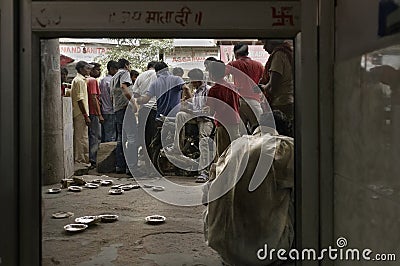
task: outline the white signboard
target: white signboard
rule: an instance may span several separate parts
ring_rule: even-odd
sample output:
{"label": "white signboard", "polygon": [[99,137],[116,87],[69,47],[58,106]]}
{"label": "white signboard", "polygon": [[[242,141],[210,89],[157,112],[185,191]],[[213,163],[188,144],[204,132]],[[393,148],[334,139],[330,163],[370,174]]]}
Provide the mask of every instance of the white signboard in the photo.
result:
{"label": "white signboard", "polygon": [[211,57],[219,58],[218,48],[193,49],[187,48],[185,49],[177,49],[172,53],[165,55],[165,61],[169,66],[174,67],[180,67],[185,70],[189,70],[194,68],[198,68],[204,71],[204,62],[207,57]]}
{"label": "white signboard", "polygon": [[[263,45],[250,45],[248,46],[249,56],[250,58],[263,64],[264,66],[267,61],[269,56],[269,54],[263,49]],[[221,60],[227,63],[231,61],[235,60],[233,49],[235,47],[232,45],[222,45],[220,46],[221,56]]]}
{"label": "white signboard", "polygon": [[75,60],[75,62],[82,60],[88,62],[96,61],[95,60],[96,58],[100,56],[105,55],[110,48],[103,45],[89,44],[60,44],[60,54],[67,56]]}

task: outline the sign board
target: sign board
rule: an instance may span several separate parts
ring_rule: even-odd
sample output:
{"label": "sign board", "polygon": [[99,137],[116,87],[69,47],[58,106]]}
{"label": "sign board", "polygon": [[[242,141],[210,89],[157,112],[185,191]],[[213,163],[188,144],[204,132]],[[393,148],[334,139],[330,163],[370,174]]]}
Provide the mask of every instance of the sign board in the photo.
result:
{"label": "sign board", "polygon": [[[174,31],[203,31],[218,30],[231,31],[250,30],[254,32],[258,30],[272,30],[281,35],[293,36],[300,31],[300,14],[301,10],[300,1],[248,1],[244,2],[232,1],[157,1],[75,1],[32,1],[32,25],[33,31],[92,31],[149,31],[154,30],[161,31],[165,30]],[[96,14],[89,18],[87,14]]]}
{"label": "sign board", "polygon": [[219,52],[217,47],[213,48],[201,48],[203,49],[195,48],[189,48],[177,49],[172,53],[165,55],[165,61],[169,66],[174,67],[180,67],[184,69],[189,70],[194,68],[198,68],[204,71],[204,62],[207,57],[211,57],[219,58]]}
{"label": "sign board", "polygon": [[[249,52],[249,56],[250,58],[263,64],[264,66],[267,61],[269,56],[269,54],[263,49],[263,45],[250,45],[248,46]],[[220,46],[221,56],[221,60],[227,63],[231,61],[235,60],[233,49],[234,45],[222,45]]]}
{"label": "sign board", "polygon": [[75,60],[75,62],[82,60],[87,62],[91,62],[93,61],[98,57],[106,54],[106,53],[111,48],[103,45],[91,44],[60,44],[60,54],[63,55],[67,56]]}

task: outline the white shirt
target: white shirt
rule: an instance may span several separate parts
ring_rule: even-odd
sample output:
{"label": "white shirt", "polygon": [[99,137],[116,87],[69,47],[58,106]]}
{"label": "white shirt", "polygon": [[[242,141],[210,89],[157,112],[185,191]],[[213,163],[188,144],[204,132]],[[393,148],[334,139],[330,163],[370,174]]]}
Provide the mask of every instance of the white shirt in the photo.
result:
{"label": "white shirt", "polygon": [[[140,74],[137,78],[132,88],[133,92],[133,93],[137,93],[142,96],[146,94],[146,93],[149,89],[151,83],[157,79],[157,77],[156,73],[154,69],[150,69]],[[154,96],[146,105],[153,106],[156,102],[156,100]]]}
{"label": "white shirt", "polygon": [[197,112],[201,112],[206,103],[208,91],[210,87],[203,83],[200,87],[196,89],[193,98],[193,111]]}

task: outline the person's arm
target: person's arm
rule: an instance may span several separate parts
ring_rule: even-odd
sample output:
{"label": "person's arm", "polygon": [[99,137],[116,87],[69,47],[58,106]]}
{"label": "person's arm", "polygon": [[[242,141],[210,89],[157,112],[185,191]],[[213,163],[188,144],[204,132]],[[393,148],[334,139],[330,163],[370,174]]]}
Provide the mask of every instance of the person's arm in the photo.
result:
{"label": "person's arm", "polygon": [[142,86],[142,82],[143,76],[141,73],[137,78],[133,85],[132,90],[132,91],[134,98],[139,98],[141,96],[140,93],[140,87]]}
{"label": "person's arm", "polygon": [[181,105],[180,111],[182,111],[190,114],[194,114],[193,108],[193,104],[188,101],[183,101],[182,100]]}
{"label": "person's arm", "polygon": [[156,86],[154,82],[152,82],[148,90],[145,94],[146,95],[141,96],[138,98],[137,99],[138,104],[140,104],[140,105],[148,103],[152,97],[154,97],[156,95],[156,91],[155,86]]}
{"label": "person's arm", "polygon": [[129,93],[129,89],[126,83],[122,83],[121,86],[121,88],[125,97],[130,101],[132,105],[132,109],[134,113],[136,113],[138,109],[138,107],[135,98]]}
{"label": "person's arm", "polygon": [[206,102],[205,103],[205,107],[203,108],[203,112],[212,116],[215,114],[215,110],[214,105],[215,101],[214,94],[212,90],[211,89],[208,93]]}
{"label": "person's arm", "polygon": [[287,56],[282,52],[279,51],[275,53],[273,58],[271,62],[270,71],[270,76],[269,87],[267,87],[266,93],[272,95],[274,95],[281,85],[282,80],[285,67],[287,63]]}
{"label": "person's arm", "polygon": [[147,95],[141,96],[138,98],[137,99],[137,103],[141,105],[144,104],[148,103],[152,97],[150,95],[146,94]]}
{"label": "person's arm", "polygon": [[104,118],[103,118],[101,113],[100,104],[98,98],[96,94],[90,94],[90,99],[92,102],[92,104],[95,108],[95,113],[96,113],[95,115],[99,117],[99,122],[102,123],[104,122]]}
{"label": "person's arm", "polygon": [[282,76],[280,73],[273,71],[271,71],[270,78],[269,86],[267,83],[266,90],[267,94],[273,95],[276,91],[279,86],[280,86],[282,80]]}
{"label": "person's arm", "polygon": [[85,120],[86,125],[89,126],[91,122],[90,118],[89,118],[87,113],[86,112],[84,105],[83,100],[80,100],[77,102],[80,110]]}

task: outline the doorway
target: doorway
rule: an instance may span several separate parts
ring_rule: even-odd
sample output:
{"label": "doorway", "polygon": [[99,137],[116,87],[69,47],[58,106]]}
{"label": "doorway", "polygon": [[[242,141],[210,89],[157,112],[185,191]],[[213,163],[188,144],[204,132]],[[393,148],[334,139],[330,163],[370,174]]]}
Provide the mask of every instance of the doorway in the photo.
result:
{"label": "doorway", "polygon": [[[23,27],[31,33],[24,36],[21,42],[25,50],[22,59],[24,72],[27,75],[23,82],[33,88],[29,93],[29,103],[21,107],[21,124],[24,124],[22,138],[27,145],[23,150],[30,155],[29,167],[21,171],[21,182],[27,187],[21,189],[21,214],[22,218],[21,228],[26,228],[25,232],[29,232],[31,241],[21,244],[23,258],[37,258],[37,250],[23,247],[34,246],[39,236],[38,231],[31,232],[32,224],[24,221],[23,217],[39,217],[35,210],[39,210],[39,190],[32,191],[28,188],[34,187],[39,188],[40,184],[39,157],[40,145],[39,141],[40,135],[38,120],[40,101],[39,73],[40,65],[39,42],[41,38],[76,37],[93,37],[97,36],[104,37],[124,37],[131,36],[168,38],[173,37],[194,37],[199,38],[225,36],[233,38],[261,38],[265,36],[273,36],[277,38],[294,38],[300,30],[300,26],[278,29],[274,26],[259,26],[266,25],[265,21],[248,20],[250,25],[236,25],[228,22],[224,25],[233,25],[226,29],[214,22],[207,25],[201,31],[194,28],[185,29],[169,27],[165,29],[159,25],[149,27],[125,27],[121,24],[110,28],[116,30],[105,32],[104,25],[99,24],[88,27],[83,31],[75,22],[68,25],[58,21],[58,15],[46,20],[50,22],[43,27],[35,25],[31,28],[31,21],[23,23]],[[306,158],[302,156],[306,150],[308,144],[314,145],[317,141],[311,137],[304,138],[299,132],[297,136],[303,137],[299,139],[303,150],[297,150],[297,157],[298,171],[302,174],[298,181],[300,190],[305,186],[301,186],[309,181],[313,184],[318,183],[315,173],[319,171],[312,167],[318,159],[318,155],[313,155]],[[45,2],[34,2],[33,6],[23,6],[23,12],[31,15],[31,7],[34,14],[45,15],[44,7],[49,14],[58,14],[62,11],[68,12],[78,21],[84,21],[84,14],[75,12],[77,4],[68,2],[49,4]],[[311,118],[305,115],[318,109],[313,90],[307,90],[301,100],[309,94],[313,94],[308,98],[306,109],[296,110],[296,116],[300,122],[296,125],[298,130],[302,131],[303,127],[307,126],[307,130],[315,132],[316,124],[306,122]],[[318,207],[309,209],[308,215],[300,215],[298,220],[302,236],[307,230],[311,240],[306,242],[316,244],[318,240],[315,224],[318,219]],[[269,2],[263,2],[254,1],[254,18],[263,17],[265,8],[272,10]],[[298,196],[304,201],[298,204],[313,203],[318,205],[318,193]],[[308,71],[302,72],[301,77],[297,77],[302,87],[314,82],[310,80],[306,82],[301,80],[314,76]],[[314,43],[298,53],[301,57],[312,54]],[[307,36],[314,36],[315,32],[311,29],[302,33],[304,38],[303,45],[308,44]],[[300,65],[315,66],[316,62],[306,61],[297,61]],[[297,2],[293,4],[296,12],[300,13],[300,7],[305,9],[308,5],[301,6]],[[228,9],[237,12],[242,9],[238,6]],[[256,11],[259,5],[266,5],[260,11]],[[124,9],[128,3],[123,3],[119,9]],[[40,228],[38,222],[34,222],[33,227]],[[298,102],[297,106],[304,107],[305,103]],[[280,2],[276,4],[280,6],[288,3]],[[307,7],[316,8],[311,3]],[[95,8],[105,10],[104,6]],[[303,175],[307,172],[313,173],[310,175]],[[37,23],[34,16],[32,23]],[[312,190],[319,189],[313,185]],[[204,9],[214,9],[215,6]],[[107,5],[106,1],[100,5]],[[155,1],[150,8],[154,8]],[[314,222],[307,223],[308,219]],[[314,17],[310,17],[311,22]]]}

